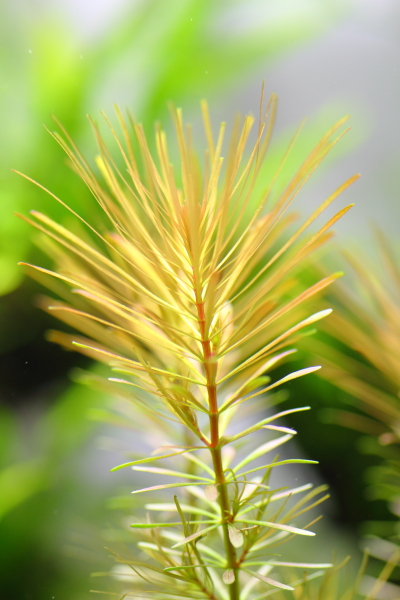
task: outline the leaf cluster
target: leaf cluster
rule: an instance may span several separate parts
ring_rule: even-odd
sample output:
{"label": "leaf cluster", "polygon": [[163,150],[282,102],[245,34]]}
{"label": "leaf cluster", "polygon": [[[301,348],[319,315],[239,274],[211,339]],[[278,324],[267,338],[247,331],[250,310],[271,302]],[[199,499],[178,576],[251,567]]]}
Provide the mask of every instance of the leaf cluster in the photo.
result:
{"label": "leaf cluster", "polygon": [[[51,289],[60,300],[41,298],[41,306],[84,335],[50,332],[51,340],[107,363],[115,373],[107,382],[135,405],[139,421],[152,431],[154,454],[120,465],[158,478],[171,477],[174,481],[134,490],[135,494],[182,488],[183,496],[169,496],[169,502],[147,504],[148,517],[131,526],[148,537],[138,545],[152,560],[116,558],[134,570],[139,597],[173,598],[180,597],[241,600],[266,598],[272,589],[292,590],[296,587],[270,577],[272,569],[327,569],[331,564],[290,563],[270,558],[270,550],[293,536],[314,536],[307,524],[299,528],[298,518],[322,501],[322,488],[279,489],[270,480],[275,468],[290,464],[316,462],[294,458],[281,459],[273,451],[290,440],[295,432],[282,425],[280,419],[292,411],[282,411],[254,421],[259,399],[279,386],[320,368],[312,367],[293,372],[274,382],[270,374],[275,365],[293,354],[292,344],[310,332],[310,327],[330,313],[330,308],[310,314],[308,303],[338,277],[330,274],[304,289],[298,284],[297,275],[305,260],[331,238],[330,229],[350,207],[340,210],[313,234],[308,229],[356,177],[345,182],[295,230],[289,230],[292,220],[287,212],[297,194],[340,137],[343,120],[333,126],[310,153],[276,201],[271,200],[275,177],[259,198],[254,198],[253,190],[268,151],[276,110],[276,99],[273,95],[265,108],[262,97],[254,145],[245,153],[255,118],[248,116],[236,122],[226,146],[224,123],[214,137],[206,103],[201,104],[207,144],[203,168],[195,154],[191,128],[184,125],[181,110],[171,108],[180,157],[179,173],[172,164],[166,134],[158,124],[155,130],[155,156],[150,152],[143,126],[116,110],[120,132],[103,116],[120,154],[117,161],[105,143],[99,126],[91,120],[99,151],[96,163],[102,177],[101,182],[65,130],[53,134],[104,213],[104,222],[97,229],[50,191],[51,196],[75,217],[78,227],[68,229],[36,210],[24,218],[43,234],[41,245],[57,263],[55,271],[27,264],[28,271]],[[276,178],[295,142],[296,136],[281,162]],[[152,511],[162,513],[157,521],[151,520]],[[292,503],[292,495],[304,494],[300,500]],[[257,435],[262,442],[253,447]]]}

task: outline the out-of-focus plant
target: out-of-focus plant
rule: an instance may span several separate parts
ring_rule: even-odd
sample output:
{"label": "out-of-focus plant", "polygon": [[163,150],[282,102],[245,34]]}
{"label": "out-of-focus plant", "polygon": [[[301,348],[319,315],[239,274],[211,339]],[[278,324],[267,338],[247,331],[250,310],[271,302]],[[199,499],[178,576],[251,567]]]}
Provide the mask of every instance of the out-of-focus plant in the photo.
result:
{"label": "out-of-focus plant", "polygon": [[[400,337],[400,274],[399,261],[395,250],[382,232],[377,231],[377,250],[384,268],[379,272],[353,256],[345,255],[355,277],[352,287],[339,284],[326,301],[335,308],[329,322],[324,322],[322,328],[324,335],[319,340],[313,339],[312,345],[305,341],[314,358],[318,357],[324,367],[319,374],[346,393],[343,400],[352,406],[351,410],[335,408],[323,411],[324,417],[332,422],[355,429],[366,435],[359,439],[360,451],[380,457],[379,465],[367,468],[366,478],[369,485],[366,491],[369,498],[385,500],[394,515],[400,516]],[[391,541],[398,545],[400,532],[398,520],[366,523],[365,530],[371,534],[387,537]],[[376,555],[385,560],[394,552],[395,546],[387,542],[369,540],[368,544]]]}
{"label": "out-of-focus plant", "polygon": [[379,472],[386,477],[371,492],[374,496],[392,502],[400,497],[400,473],[398,469],[400,433],[400,368],[400,271],[396,255],[383,235],[378,233],[379,246],[386,272],[379,275],[373,268],[368,268],[352,256],[346,256],[356,276],[352,289],[338,283],[333,295],[328,298],[337,305],[329,323],[324,323],[323,329],[329,337],[313,342],[313,348],[326,366],[320,374],[346,392],[348,401],[354,404],[357,411],[335,411],[332,415],[341,424],[355,429],[370,436],[364,440],[365,448],[383,457],[393,457]]}
{"label": "out-of-focus plant", "polygon": [[395,598],[391,584],[388,584],[388,579],[396,566],[398,559],[398,554],[396,551],[382,568],[378,576],[374,579],[371,578],[367,579],[364,573],[367,566],[368,558],[368,553],[364,553],[364,557],[356,577],[349,580],[344,568],[349,559],[347,558],[340,564],[328,571],[321,582],[315,581],[310,581],[305,578],[303,584],[293,594],[295,600],[352,600],[355,598],[362,598],[366,600],[371,600],[385,598]]}
{"label": "out-of-focus plant", "polygon": [[[172,477],[175,481],[135,490],[135,495],[182,487],[186,495],[164,496],[164,502],[145,504],[149,514],[160,513],[161,522],[148,517],[131,525],[143,535],[138,548],[150,556],[151,561],[117,555],[117,561],[127,565],[136,573],[135,591],[163,598],[180,595],[199,598],[262,598],[273,588],[291,590],[296,588],[270,577],[271,571],[288,568],[308,569],[327,568],[329,564],[288,563],[269,551],[295,535],[312,536],[309,523],[299,529],[298,517],[321,502],[320,489],[308,485],[290,489],[273,487],[272,472],[284,464],[316,462],[299,459],[280,460],[272,455],[264,465],[257,461],[291,439],[295,432],[279,424],[279,418],[292,411],[279,412],[255,421],[251,414],[261,410],[256,398],[320,367],[300,369],[272,383],[268,371],[294,352],[288,347],[310,330],[312,325],[330,313],[330,309],[309,314],[307,303],[337,278],[336,273],[317,281],[299,293],[296,278],[306,259],[330,238],[329,228],[351,207],[343,208],[314,234],[306,234],[309,227],[358,176],[354,176],[337,189],[286,241],[282,239],[291,220],[285,215],[294,198],[342,134],[333,137],[345,120],[341,120],[320,140],[275,202],[270,201],[275,178],[258,198],[253,197],[254,187],[270,143],[276,107],[276,100],[272,96],[266,111],[261,104],[255,145],[245,159],[245,149],[254,119],[249,116],[234,125],[224,162],[224,123],[215,140],[206,103],[202,107],[207,145],[203,170],[195,154],[191,127],[184,127],[181,110],[171,109],[181,158],[178,172],[172,167],[166,133],[157,125],[155,135],[155,153],[150,152],[143,126],[117,112],[121,138],[106,118],[120,155],[114,158],[96,124],[92,123],[100,152],[95,161],[106,185],[100,183],[86,160],[66,133],[54,135],[103,211],[103,219],[97,228],[53,195],[76,218],[76,225],[66,228],[42,213],[31,211],[32,218],[23,217],[43,234],[42,246],[57,264],[56,271],[27,264],[30,274],[52,289],[62,301],[42,298],[42,307],[83,333],[85,337],[53,332],[49,339],[107,363],[120,375],[109,380],[125,388],[154,452],[119,466],[161,477]],[[284,434],[264,441],[266,431]],[[292,497],[304,493],[297,503]],[[235,449],[242,453],[235,460]]]}
{"label": "out-of-focus plant", "polygon": [[[95,480],[82,489],[81,481],[87,481],[87,474],[82,472],[82,448],[96,425],[86,417],[88,412],[106,405],[108,400],[101,393],[76,383],[60,396],[57,402],[38,418],[23,422],[9,410],[2,408],[0,423],[0,534],[3,550],[0,563],[0,597],[6,599],[16,597],[24,598],[29,593],[34,597],[41,594],[48,595],[69,594],[78,599],[78,590],[87,587],[88,565],[78,564],[65,556],[62,549],[66,546],[74,518],[79,516],[74,504],[79,502],[79,515],[81,520],[98,517],[107,518],[101,506],[107,493],[106,489],[96,489]],[[18,577],[18,568],[26,564],[24,578]]]}
{"label": "out-of-focus plant", "polygon": [[[383,569],[374,589],[370,587],[369,592],[360,593],[360,586],[367,562],[368,555],[365,553],[362,563],[356,576],[346,573],[346,566],[349,562],[350,556],[337,565],[331,565],[331,569],[320,570],[310,574],[304,570],[300,578],[299,571],[288,566],[283,574],[286,581],[290,581],[292,590],[273,588],[255,597],[260,600],[272,597],[275,600],[352,600],[356,598],[365,598],[365,600],[379,599],[379,592],[386,583],[387,573],[391,565],[390,563]],[[139,578],[130,568],[120,565],[114,572],[114,577],[132,583],[137,583]],[[248,598],[251,591],[250,586],[243,590],[241,597]],[[126,597],[135,596],[128,593]]]}

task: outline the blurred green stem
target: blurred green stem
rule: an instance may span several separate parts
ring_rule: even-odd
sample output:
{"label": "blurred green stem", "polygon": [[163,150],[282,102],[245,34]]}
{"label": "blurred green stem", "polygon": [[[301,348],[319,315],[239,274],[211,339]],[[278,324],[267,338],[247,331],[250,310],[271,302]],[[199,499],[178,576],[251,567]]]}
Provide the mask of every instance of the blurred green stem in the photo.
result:
{"label": "blurred green stem", "polygon": [[211,451],[213,462],[214,471],[219,493],[218,500],[221,510],[221,517],[223,521],[223,533],[227,564],[227,569],[232,569],[234,573],[235,578],[233,582],[229,587],[231,600],[239,600],[240,596],[238,573],[236,551],[230,540],[229,535],[228,523],[231,515],[227,486],[224,474],[221,452],[221,448],[213,448]]}

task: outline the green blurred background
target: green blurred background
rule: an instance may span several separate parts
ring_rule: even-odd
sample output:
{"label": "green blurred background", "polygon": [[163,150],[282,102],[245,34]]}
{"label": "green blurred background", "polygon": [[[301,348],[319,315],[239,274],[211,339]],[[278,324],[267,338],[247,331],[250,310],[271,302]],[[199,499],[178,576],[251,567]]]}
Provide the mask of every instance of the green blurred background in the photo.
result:
{"label": "green blurred background", "polygon": [[[289,167],[297,166],[314,141],[338,118],[350,112],[352,129],[299,199],[296,209],[305,214],[350,175],[361,170],[363,177],[342,201],[356,201],[356,207],[337,228],[340,245],[350,249],[364,248],[374,262],[369,224],[376,221],[388,236],[395,239],[399,217],[399,110],[400,6],[395,0],[293,0],[96,0],[3,0],[0,6],[0,200],[0,599],[5,600],[86,599],[92,586],[89,573],[107,568],[103,528],[114,519],[106,501],[122,486],[130,486],[129,475],[110,475],[108,470],[118,462],[118,451],[132,443],[132,434],[101,425],[101,411],[111,398],[71,381],[71,368],[91,366],[85,358],[64,352],[44,340],[44,332],[56,324],[33,305],[40,286],[26,279],[17,261],[43,261],[30,228],[13,215],[36,208],[68,224],[68,216],[52,198],[11,171],[15,169],[40,182],[87,217],[94,208],[82,184],[68,172],[63,153],[42,125],[53,128],[52,115],[56,115],[88,157],[96,152],[86,113],[98,119],[102,110],[111,115],[114,104],[130,108],[151,135],[153,121],[160,120],[169,129],[167,102],[172,100],[196,126],[199,121],[199,100],[208,98],[214,123],[232,119],[236,111],[257,113],[262,79],[267,93],[276,92],[280,99],[272,160],[278,156],[304,116],[309,118]],[[311,402],[314,417],[295,419],[301,452],[321,461],[320,469],[306,475],[330,483],[334,500],[328,508],[331,537],[328,552],[336,545],[353,553],[362,521],[391,518],[383,502],[367,502],[363,469],[374,464],[374,457],[355,453],[356,433],[320,423],[318,408],[335,406],[340,392],[312,376],[290,387],[289,406]]]}

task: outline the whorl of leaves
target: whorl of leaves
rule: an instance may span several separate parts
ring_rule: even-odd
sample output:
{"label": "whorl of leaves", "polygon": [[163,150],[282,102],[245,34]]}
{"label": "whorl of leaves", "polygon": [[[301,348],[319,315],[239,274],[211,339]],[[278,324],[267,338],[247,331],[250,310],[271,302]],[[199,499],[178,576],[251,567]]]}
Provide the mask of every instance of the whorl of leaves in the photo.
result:
{"label": "whorl of leaves", "polygon": [[[356,178],[351,178],[322,203],[294,232],[286,211],[300,190],[342,134],[334,137],[344,120],[340,121],[322,138],[278,196],[275,185],[295,140],[291,144],[277,172],[262,194],[254,194],[269,146],[276,109],[276,99],[272,96],[265,111],[262,103],[254,147],[246,154],[246,146],[254,120],[250,115],[235,124],[223,159],[225,125],[214,138],[206,103],[202,107],[207,145],[203,170],[196,156],[190,127],[185,129],[180,109],[172,109],[180,159],[179,170],[172,167],[165,131],[156,126],[155,151],[151,152],[142,127],[116,110],[122,135],[118,136],[106,118],[120,155],[114,159],[96,125],[92,122],[100,153],[95,162],[105,182],[101,183],[65,131],[54,136],[104,212],[104,223],[96,228],[72,211],[79,227],[74,231],[35,211],[27,220],[44,234],[42,245],[57,264],[55,271],[28,265],[30,271],[62,300],[41,299],[42,306],[85,336],[51,332],[50,339],[109,364],[115,372],[107,384],[134,403],[136,428],[152,437],[154,453],[121,465],[152,475],[155,485],[133,492],[152,496],[164,489],[165,501],[147,504],[148,517],[131,525],[143,537],[138,546],[151,560],[117,556],[117,561],[129,566],[135,583],[126,582],[126,595],[161,599],[186,598],[261,600],[279,589],[290,590],[303,583],[302,571],[312,569],[317,577],[330,564],[287,563],[271,550],[294,536],[313,536],[308,522],[301,524],[302,514],[322,501],[323,487],[274,488],[270,481],[271,473],[281,465],[315,462],[297,459],[279,460],[273,452],[296,434],[279,421],[291,410],[253,419],[264,394],[319,367],[301,369],[273,382],[268,372],[293,352],[290,346],[331,310],[323,310],[310,315],[307,302],[337,278],[337,273],[323,278],[304,290],[295,278],[305,259],[331,237],[330,228],[350,207],[342,209],[311,235],[307,229]],[[300,576],[287,584],[275,579],[273,571],[300,570]],[[160,520],[153,521],[152,514],[160,513]],[[173,496],[172,487],[182,494]],[[119,421],[114,412],[110,421]]]}

